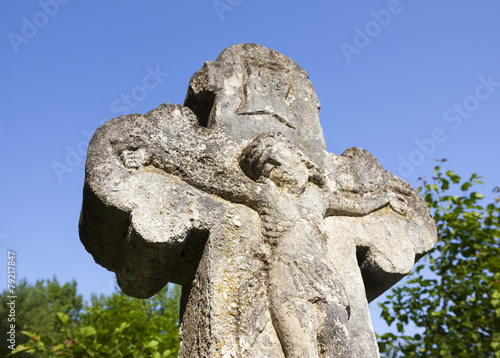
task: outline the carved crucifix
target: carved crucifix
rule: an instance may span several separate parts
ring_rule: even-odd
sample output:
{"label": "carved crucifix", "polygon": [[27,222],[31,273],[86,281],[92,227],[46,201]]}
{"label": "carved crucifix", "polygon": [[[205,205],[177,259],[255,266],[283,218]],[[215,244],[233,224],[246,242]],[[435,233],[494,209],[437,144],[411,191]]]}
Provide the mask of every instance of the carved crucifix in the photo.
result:
{"label": "carved crucifix", "polygon": [[340,156],[327,153],[319,120],[319,102],[305,72],[292,60],[272,50],[254,44],[242,44],[227,48],[215,62],[208,62],[192,77],[184,106],[164,104],[145,115],[134,114],[113,119],[99,128],[90,142],[87,159],[83,203],[79,228],[82,242],[98,263],[115,272],[121,289],[131,296],[144,298],[153,295],[170,281],[182,285],[180,357],[378,357],[378,351],[370,320],[367,303],[396,283],[435,243],[435,226],[425,202],[408,184],[383,169],[370,153],[353,147]]}

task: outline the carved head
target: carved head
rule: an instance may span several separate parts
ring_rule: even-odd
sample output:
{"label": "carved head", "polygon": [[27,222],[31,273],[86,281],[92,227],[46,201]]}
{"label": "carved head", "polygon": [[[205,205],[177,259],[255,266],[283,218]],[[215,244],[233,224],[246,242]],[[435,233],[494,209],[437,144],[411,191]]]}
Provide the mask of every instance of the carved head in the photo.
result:
{"label": "carved head", "polygon": [[314,181],[320,176],[318,168],[310,161],[296,148],[291,145],[281,133],[265,133],[257,137],[246,147],[242,153],[240,161],[240,166],[247,176],[256,181],[264,182],[268,179],[279,187],[290,193],[302,193],[307,185],[308,181]]}

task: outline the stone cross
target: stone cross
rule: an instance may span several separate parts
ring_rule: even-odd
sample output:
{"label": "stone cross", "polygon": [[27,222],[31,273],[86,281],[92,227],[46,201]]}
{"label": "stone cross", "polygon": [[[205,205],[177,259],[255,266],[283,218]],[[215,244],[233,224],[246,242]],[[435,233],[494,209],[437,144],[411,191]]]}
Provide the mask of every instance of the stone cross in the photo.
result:
{"label": "stone cross", "polygon": [[379,357],[367,304],[399,281],[434,244],[436,237],[435,224],[423,199],[407,183],[386,171],[368,151],[352,147],[339,156],[327,152],[319,120],[319,102],[306,73],[292,60],[274,51],[255,44],[234,45],[222,52],[216,62],[207,62],[191,79],[184,105],[164,104],[144,115],[136,114],[118,117],[99,127],[89,145],[79,230],[81,241],[99,264],[116,273],[119,285],[126,294],[141,298],[151,297],[169,282],[182,285],[180,343],[179,357]]}

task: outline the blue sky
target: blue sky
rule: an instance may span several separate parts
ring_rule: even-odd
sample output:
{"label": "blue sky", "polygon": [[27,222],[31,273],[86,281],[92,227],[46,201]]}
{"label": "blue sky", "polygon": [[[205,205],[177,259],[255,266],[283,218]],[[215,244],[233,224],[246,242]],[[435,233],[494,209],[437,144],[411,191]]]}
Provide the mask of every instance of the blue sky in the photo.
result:
{"label": "blue sky", "polygon": [[[320,117],[329,151],[338,154],[353,146],[365,148],[375,155],[385,168],[416,186],[418,176],[430,177],[437,158],[449,158],[449,168],[466,177],[476,171],[485,178],[485,194],[499,184],[500,171],[498,155],[500,108],[500,3],[491,1],[412,0],[368,1],[270,1],[260,0],[116,1],[41,0],[37,1],[3,1],[0,5],[0,155],[1,161],[0,190],[0,267],[7,268],[7,250],[16,250],[18,275],[32,281],[56,276],[61,282],[76,279],[80,292],[89,297],[91,293],[110,293],[114,286],[114,275],[97,265],[79,242],[77,228],[84,176],[84,156],[89,137],[102,122],[125,113],[145,113],[163,103],[183,103],[190,77],[208,60],[214,60],[223,49],[236,43],[253,42],[272,48],[295,60],[309,75],[322,105]],[[0,273],[1,290],[7,287],[5,273]],[[376,328],[378,312],[373,312]]]}

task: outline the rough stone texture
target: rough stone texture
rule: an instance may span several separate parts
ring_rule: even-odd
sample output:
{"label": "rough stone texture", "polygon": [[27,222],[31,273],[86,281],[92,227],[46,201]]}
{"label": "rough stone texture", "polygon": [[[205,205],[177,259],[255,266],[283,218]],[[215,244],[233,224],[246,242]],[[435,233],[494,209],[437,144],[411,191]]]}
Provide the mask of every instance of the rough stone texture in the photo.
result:
{"label": "rough stone texture", "polygon": [[106,123],[97,130],[89,144],[82,209],[79,227],[81,241],[99,264],[115,272],[121,289],[131,296],[143,298],[153,295],[169,282],[182,284],[180,357],[378,357],[378,352],[367,304],[402,278],[433,245],[436,237],[434,222],[424,201],[407,183],[383,169],[370,152],[357,148],[350,148],[340,156],[327,153],[319,120],[319,102],[305,72],[292,60],[272,50],[253,44],[242,44],[227,48],[215,62],[208,62],[192,77],[184,105],[164,104],[145,115],[136,114],[118,117]]}

